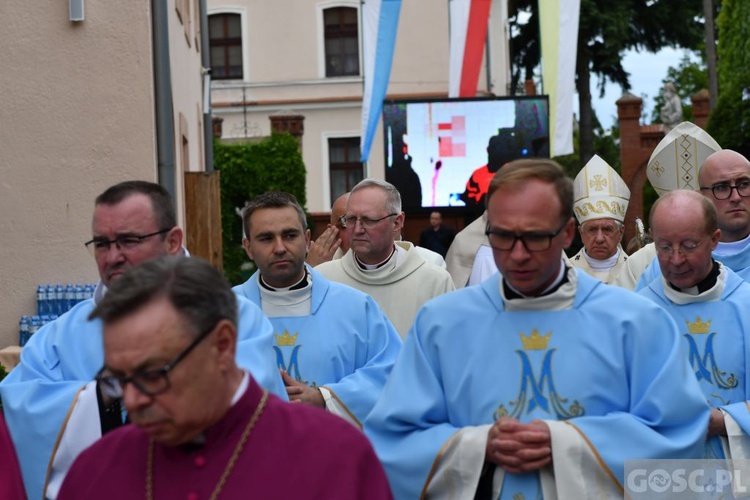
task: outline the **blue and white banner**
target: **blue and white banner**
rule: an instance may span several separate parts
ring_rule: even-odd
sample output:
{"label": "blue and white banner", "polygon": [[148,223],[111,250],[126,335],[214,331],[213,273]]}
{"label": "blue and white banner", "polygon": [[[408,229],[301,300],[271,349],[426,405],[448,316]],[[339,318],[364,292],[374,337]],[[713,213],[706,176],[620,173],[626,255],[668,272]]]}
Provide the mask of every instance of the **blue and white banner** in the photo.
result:
{"label": "blue and white banner", "polygon": [[362,111],[361,161],[366,162],[369,157],[370,150],[382,109],[382,104],[387,92],[393,57],[401,4],[401,0],[365,0],[362,7],[364,74],[364,90]]}

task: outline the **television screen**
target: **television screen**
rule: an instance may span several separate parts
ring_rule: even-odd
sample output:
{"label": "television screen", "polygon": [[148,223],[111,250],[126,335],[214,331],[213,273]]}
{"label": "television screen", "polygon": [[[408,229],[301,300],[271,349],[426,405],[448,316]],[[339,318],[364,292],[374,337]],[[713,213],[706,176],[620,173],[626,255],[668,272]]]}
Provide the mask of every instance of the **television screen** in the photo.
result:
{"label": "television screen", "polygon": [[549,157],[549,125],[547,96],[422,100],[388,100],[384,102],[383,113],[386,169],[386,179],[400,190],[405,211],[426,208],[464,207],[473,211],[482,210],[489,182],[496,171],[508,161],[524,157]]}

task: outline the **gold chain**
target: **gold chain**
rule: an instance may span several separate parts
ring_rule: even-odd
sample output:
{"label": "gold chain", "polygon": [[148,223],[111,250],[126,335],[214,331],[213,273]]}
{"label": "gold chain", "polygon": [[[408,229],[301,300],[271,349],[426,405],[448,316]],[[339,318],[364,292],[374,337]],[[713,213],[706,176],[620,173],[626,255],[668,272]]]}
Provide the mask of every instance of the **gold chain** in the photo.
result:
{"label": "gold chain", "polygon": [[[260,417],[265,407],[268,397],[268,391],[264,390],[258,406],[251,417],[238,442],[210,498],[212,500],[216,500],[225,483],[232,471],[253,428]],[[153,500],[153,473],[154,451],[154,441],[151,437],[149,441],[147,463],[146,492],[146,496],[147,500]]]}

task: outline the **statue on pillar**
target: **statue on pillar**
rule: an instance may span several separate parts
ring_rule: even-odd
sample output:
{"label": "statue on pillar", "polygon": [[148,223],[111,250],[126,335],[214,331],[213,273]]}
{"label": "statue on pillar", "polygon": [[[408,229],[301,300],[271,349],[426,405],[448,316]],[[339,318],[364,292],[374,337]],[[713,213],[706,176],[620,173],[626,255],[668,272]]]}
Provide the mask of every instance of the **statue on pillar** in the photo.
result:
{"label": "statue on pillar", "polygon": [[668,132],[683,121],[682,101],[676,91],[673,82],[667,82],[664,86],[663,93],[664,103],[660,112],[660,118],[665,128],[665,132]]}

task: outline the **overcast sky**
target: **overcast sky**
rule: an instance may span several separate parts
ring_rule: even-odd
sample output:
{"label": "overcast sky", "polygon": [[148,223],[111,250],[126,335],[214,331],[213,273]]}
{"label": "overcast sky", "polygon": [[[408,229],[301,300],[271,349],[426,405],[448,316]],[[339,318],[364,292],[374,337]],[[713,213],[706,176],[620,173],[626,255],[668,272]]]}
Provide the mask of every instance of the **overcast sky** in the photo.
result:
{"label": "overcast sky", "polygon": [[[654,99],[661,90],[662,80],[667,76],[667,70],[670,66],[677,67],[685,50],[668,48],[655,54],[644,52],[627,52],[623,60],[623,66],[630,74],[631,93],[644,99],[642,116],[647,117],[646,123],[649,123],[654,104]],[[615,103],[622,95],[622,90],[618,85],[606,84],[604,97],[600,100],[596,76],[592,74],[592,94],[593,106],[598,118],[606,131],[616,122],[617,108]],[[578,104],[576,99],[574,110],[578,116]]]}

